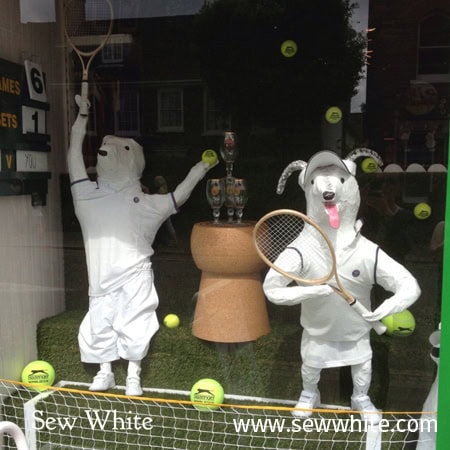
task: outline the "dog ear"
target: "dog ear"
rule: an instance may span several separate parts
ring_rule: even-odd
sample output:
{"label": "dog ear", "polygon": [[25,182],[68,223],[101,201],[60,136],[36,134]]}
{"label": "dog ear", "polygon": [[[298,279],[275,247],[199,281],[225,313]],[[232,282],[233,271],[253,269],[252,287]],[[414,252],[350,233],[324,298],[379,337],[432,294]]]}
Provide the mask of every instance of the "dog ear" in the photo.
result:
{"label": "dog ear", "polygon": [[[280,177],[278,182],[276,194],[281,195],[284,191],[287,180],[293,172],[298,171],[303,171],[300,173],[303,173],[307,163],[301,160],[297,160],[292,162],[285,168]],[[303,185],[299,183],[301,186],[303,189]]]}

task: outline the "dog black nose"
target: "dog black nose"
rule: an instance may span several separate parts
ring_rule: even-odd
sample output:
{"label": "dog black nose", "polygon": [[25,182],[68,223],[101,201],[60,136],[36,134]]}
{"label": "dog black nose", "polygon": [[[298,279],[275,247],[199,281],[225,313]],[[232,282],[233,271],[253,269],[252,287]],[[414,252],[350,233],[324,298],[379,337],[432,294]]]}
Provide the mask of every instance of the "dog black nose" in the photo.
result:
{"label": "dog black nose", "polygon": [[335,193],[331,191],[326,191],[323,193],[323,197],[325,201],[330,201],[334,199],[335,195]]}

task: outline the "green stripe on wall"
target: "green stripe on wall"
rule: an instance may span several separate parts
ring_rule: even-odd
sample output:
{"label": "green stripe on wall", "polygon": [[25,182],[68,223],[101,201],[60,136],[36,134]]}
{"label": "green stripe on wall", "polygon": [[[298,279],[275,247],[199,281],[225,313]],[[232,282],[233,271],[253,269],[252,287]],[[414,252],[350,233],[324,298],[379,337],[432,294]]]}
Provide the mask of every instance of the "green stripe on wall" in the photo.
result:
{"label": "green stripe on wall", "polygon": [[[447,182],[446,207],[445,222],[444,249],[442,302],[441,325],[441,342],[439,366],[439,385],[438,408],[438,422],[437,445],[437,450],[448,450],[450,447],[450,230],[450,175],[447,175]],[[449,135],[448,149],[448,153],[450,157],[450,137]]]}

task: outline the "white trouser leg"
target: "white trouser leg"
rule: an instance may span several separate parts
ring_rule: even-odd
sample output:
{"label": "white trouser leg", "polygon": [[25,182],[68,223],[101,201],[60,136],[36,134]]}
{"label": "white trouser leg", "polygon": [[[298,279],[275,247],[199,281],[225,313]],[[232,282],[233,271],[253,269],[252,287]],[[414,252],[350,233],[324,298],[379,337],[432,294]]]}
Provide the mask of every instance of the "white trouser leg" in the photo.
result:
{"label": "white trouser leg", "polygon": [[321,369],[309,366],[307,364],[303,363],[301,368],[301,372],[303,384],[303,390],[310,392],[318,392],[318,384],[320,380]]}
{"label": "white trouser leg", "polygon": [[367,396],[370,386],[371,382],[372,370],[372,365],[371,360],[368,360],[363,363],[351,366],[351,370],[353,383],[353,397]]}
{"label": "white trouser leg", "polygon": [[130,360],[128,366],[127,376],[126,383],[126,395],[133,396],[139,396],[143,395],[143,392],[140,381],[141,365],[141,360]]}
{"label": "white trouser leg", "polygon": [[371,381],[372,369],[371,360],[368,360],[360,364],[354,365],[351,368],[353,383],[353,394],[351,400],[351,409],[360,411],[361,419],[366,422],[372,425],[377,425],[381,419],[381,415],[378,410],[373,404],[368,395]]}
{"label": "white trouser leg", "polygon": [[320,378],[321,369],[315,368],[307,365],[303,363],[301,370],[303,385],[303,389],[300,395],[300,397],[292,413],[293,417],[304,418],[310,417],[312,413],[312,409],[316,408],[320,403],[320,394],[318,389],[318,385]]}

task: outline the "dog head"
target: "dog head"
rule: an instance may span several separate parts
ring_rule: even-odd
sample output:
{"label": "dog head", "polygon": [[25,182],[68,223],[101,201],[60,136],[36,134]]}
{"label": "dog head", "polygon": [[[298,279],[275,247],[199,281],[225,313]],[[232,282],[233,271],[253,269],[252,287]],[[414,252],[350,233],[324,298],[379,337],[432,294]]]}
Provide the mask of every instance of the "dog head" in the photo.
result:
{"label": "dog head", "polygon": [[345,159],[341,159],[336,153],[326,150],[314,154],[308,162],[300,161],[295,161],[287,166],[280,178],[277,190],[279,194],[283,193],[287,179],[293,171],[300,170],[298,184],[304,190],[307,202],[307,214],[321,226],[333,229],[339,229],[343,224],[354,227],[360,203],[359,187],[355,177],[356,171],[355,160],[362,156],[369,156],[375,159],[378,165],[382,165],[382,161],[378,154],[368,149],[357,149],[350,153]]}
{"label": "dog head", "polygon": [[103,138],[102,143],[98,151],[96,167],[99,181],[100,183],[105,182],[111,186],[119,188],[139,181],[145,166],[145,160],[142,147],[137,142],[132,139],[108,135]]}

